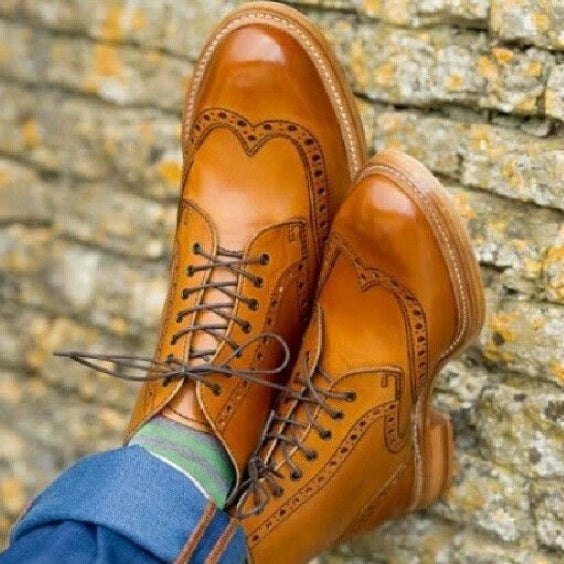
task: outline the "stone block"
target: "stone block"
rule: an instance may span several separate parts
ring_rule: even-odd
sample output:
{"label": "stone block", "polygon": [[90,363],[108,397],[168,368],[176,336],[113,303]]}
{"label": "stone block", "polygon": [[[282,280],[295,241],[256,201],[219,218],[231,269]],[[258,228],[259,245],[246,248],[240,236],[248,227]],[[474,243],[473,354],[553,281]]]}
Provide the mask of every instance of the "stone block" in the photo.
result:
{"label": "stone block", "polygon": [[192,64],[187,60],[169,56],[156,49],[143,49],[107,43],[95,43],[79,37],[55,34],[44,30],[35,31],[19,23],[0,21],[0,72],[6,76],[36,84],[40,80],[49,85],[71,89],[89,96],[95,96],[118,105],[140,105],[160,107],[176,111],[180,111],[186,86],[192,70]]}
{"label": "stone block", "polygon": [[561,305],[534,303],[511,299],[503,299],[498,303],[497,290],[488,290],[489,301],[486,324],[480,338],[481,347],[486,360],[496,370],[520,372],[533,379],[547,380],[564,387],[564,354],[559,344],[564,326],[564,310]]}
{"label": "stone block", "polygon": [[481,33],[462,32],[455,35],[447,28],[441,28],[432,34],[427,30],[392,28],[379,22],[356,25],[353,20],[341,17],[335,22],[321,21],[329,38],[336,47],[352,81],[354,90],[362,93],[372,100],[388,103],[426,106],[445,100],[469,105],[476,104],[485,88],[486,79],[476,71],[478,57],[487,50],[486,35]]}
{"label": "stone block", "polygon": [[176,218],[176,204],[165,205],[138,195],[118,190],[109,183],[63,184],[57,187],[57,197],[54,203],[54,224],[57,232],[78,241],[95,245],[106,250],[123,254],[132,257],[159,259],[170,255]]}
{"label": "stone block", "polygon": [[52,219],[52,212],[48,190],[49,186],[40,180],[34,170],[9,160],[0,158],[0,223],[22,223],[49,224]]}
{"label": "stone block", "polygon": [[525,45],[533,45],[558,50],[564,50],[564,4],[559,0],[491,0],[490,19],[490,29],[496,36],[505,41],[518,42]]}
{"label": "stone block", "polygon": [[507,383],[483,390],[478,407],[477,418],[478,430],[480,434],[480,452],[483,457],[515,474],[535,478],[546,478],[562,480],[564,473],[564,453],[561,447],[564,436],[563,399],[561,390],[545,391],[530,387],[515,387]]}
{"label": "stone block", "polygon": [[69,242],[57,241],[53,246],[52,266],[45,287],[61,305],[61,311],[73,312],[87,318],[91,323],[105,327],[119,334],[135,333],[139,326],[156,331],[167,288],[167,269],[165,263],[144,262],[106,254],[101,250],[83,246]]}
{"label": "stone block", "polygon": [[479,103],[480,107],[496,110],[507,113],[531,115],[543,114],[544,108],[544,102],[547,79],[554,62],[554,57],[543,50],[532,48],[522,51],[499,47],[493,47],[484,55],[478,57],[476,62],[478,74],[486,80],[485,91],[480,98]]}
{"label": "stone block", "polygon": [[564,121],[564,64],[558,64],[553,67],[548,78],[545,97],[545,101],[546,113],[549,117]]}
{"label": "stone block", "polygon": [[466,124],[439,117],[432,117],[416,112],[401,111],[389,112],[384,111],[376,117],[375,150],[392,149],[404,151],[421,161],[434,172],[454,179],[460,175],[460,160],[461,144],[465,136]]}
{"label": "stone block", "polygon": [[562,245],[562,213],[548,209],[537,209],[532,214],[530,205],[517,202],[508,202],[506,198],[502,198],[489,194],[471,191],[455,185],[446,185],[447,189],[458,212],[465,223],[471,237],[477,255],[481,263],[501,270],[500,279],[504,291],[508,293],[517,292],[530,298],[545,299],[563,304],[562,295],[564,283],[561,275],[562,259],[560,249]]}
{"label": "stone block", "polygon": [[540,139],[509,129],[483,124],[474,124],[469,129],[467,137],[462,147],[462,182],[467,185],[482,188],[510,198],[526,201],[531,201],[541,206],[549,206],[564,210],[564,202],[560,187],[560,180],[564,174],[564,141],[560,138]]}
{"label": "stone block", "polygon": [[[0,96],[2,100],[0,107],[0,151],[10,156],[28,161],[50,177],[65,176],[80,176],[91,180],[106,176],[110,170],[104,158],[103,150],[92,136],[93,122],[93,112],[89,111],[89,104],[83,100],[77,103],[60,92],[37,90],[33,91],[23,88],[0,83]],[[100,108],[100,116],[104,116],[104,109]]]}
{"label": "stone block", "polygon": [[564,303],[564,224],[561,223],[560,228],[549,248],[548,248],[543,261],[543,275],[546,282],[546,287],[545,289],[547,298],[559,303]]}
{"label": "stone block", "polygon": [[393,25],[410,26],[414,27],[427,25],[453,23],[460,25],[469,25],[473,27],[486,27],[489,4],[489,0],[402,0],[398,1],[390,0],[359,0],[358,10],[363,14]]}
{"label": "stone block", "polygon": [[[564,514],[564,487],[562,481],[546,481],[542,480],[534,484],[532,491],[532,495],[537,537],[540,544],[550,549],[564,552],[564,522],[562,518]],[[560,402],[559,406],[554,408],[554,416],[564,420],[564,402]]]}
{"label": "stone block", "polygon": [[529,486],[528,481],[477,457],[459,453],[457,457],[457,475],[447,492],[433,508],[433,513],[451,521],[465,524],[486,532],[502,541],[514,542],[531,535],[533,526],[530,520]]}
{"label": "stone block", "polygon": [[54,91],[33,91],[0,83],[0,96],[4,102],[0,107],[0,151],[12,156],[29,161],[51,177],[77,177],[91,181],[106,179],[108,183],[156,198],[178,198],[181,175],[182,157],[180,142],[180,112],[176,118],[155,109],[114,108],[96,100],[67,95]]}
{"label": "stone block", "polygon": [[181,124],[180,114],[172,117],[157,110],[145,110],[125,109],[113,112],[112,119],[107,119],[107,114],[103,108],[92,108],[92,129],[87,134],[95,139],[95,144],[100,146],[103,157],[113,177],[132,192],[167,201],[177,201],[180,194],[180,186],[182,171]]}
{"label": "stone block", "polygon": [[[197,56],[206,35],[221,17],[235,6],[236,2],[228,0],[194,0],[187,2],[173,0],[164,2],[138,2],[133,5],[123,0],[100,0],[94,3],[89,0],[75,0],[71,3],[66,0],[55,0],[48,2],[37,2],[33,0],[23,0],[16,2],[11,0],[0,5],[0,14],[32,23],[33,25],[53,30],[88,36],[108,43],[127,44],[134,43],[146,47],[166,50],[179,56],[193,59]],[[198,28],[198,33],[185,31]]]}

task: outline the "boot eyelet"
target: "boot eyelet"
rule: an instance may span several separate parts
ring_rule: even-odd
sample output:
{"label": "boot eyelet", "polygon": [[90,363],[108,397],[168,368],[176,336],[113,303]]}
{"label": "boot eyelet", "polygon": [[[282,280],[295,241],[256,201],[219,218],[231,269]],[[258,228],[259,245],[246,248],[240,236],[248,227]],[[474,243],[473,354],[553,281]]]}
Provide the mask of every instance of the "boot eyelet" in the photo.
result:
{"label": "boot eyelet", "polygon": [[319,437],[323,440],[328,440],[332,438],[332,432],[329,430],[323,430],[319,432]]}
{"label": "boot eyelet", "polygon": [[347,392],[346,395],[345,400],[349,402],[353,402],[357,399],[357,395],[356,392],[352,391],[351,392]]}
{"label": "boot eyelet", "polygon": [[305,454],[306,460],[311,461],[313,461],[317,459],[318,458],[318,454],[317,451],[311,450],[313,451],[309,451]]}
{"label": "boot eyelet", "polygon": [[264,266],[268,265],[270,261],[270,255],[267,253],[265,253],[261,255],[260,260],[261,264]]}
{"label": "boot eyelet", "polygon": [[278,488],[272,492],[272,495],[276,498],[281,498],[284,493],[284,489],[282,488]]}
{"label": "boot eyelet", "polygon": [[201,244],[197,242],[193,244],[193,254],[198,255],[201,253],[202,249]]}
{"label": "boot eyelet", "polygon": [[212,388],[212,391],[215,396],[220,396],[222,391],[220,386],[215,386],[217,387]]}
{"label": "boot eyelet", "polygon": [[190,293],[188,288],[184,288],[182,291],[181,298],[184,300],[188,299]]}
{"label": "boot eyelet", "polygon": [[244,333],[248,334],[250,333],[252,329],[252,325],[250,323],[246,323],[246,324],[242,326],[242,329]]}
{"label": "boot eyelet", "polygon": [[290,479],[293,481],[298,481],[302,476],[303,475],[301,471],[299,470],[292,470],[290,474]]}
{"label": "boot eyelet", "polygon": [[254,284],[255,287],[260,288],[262,287],[264,283],[264,279],[261,277],[259,277],[255,279]]}
{"label": "boot eyelet", "polygon": [[343,420],[344,418],[344,413],[341,411],[337,411],[331,415],[331,418],[334,420]]}
{"label": "boot eyelet", "polygon": [[177,314],[176,319],[176,323],[181,323],[183,319],[183,316],[181,314]]}
{"label": "boot eyelet", "polygon": [[186,274],[189,278],[190,277],[194,276],[194,267],[191,265],[189,265],[186,269]]}
{"label": "boot eyelet", "polygon": [[257,311],[259,308],[259,303],[257,299],[251,299],[248,304],[250,309],[253,311]]}

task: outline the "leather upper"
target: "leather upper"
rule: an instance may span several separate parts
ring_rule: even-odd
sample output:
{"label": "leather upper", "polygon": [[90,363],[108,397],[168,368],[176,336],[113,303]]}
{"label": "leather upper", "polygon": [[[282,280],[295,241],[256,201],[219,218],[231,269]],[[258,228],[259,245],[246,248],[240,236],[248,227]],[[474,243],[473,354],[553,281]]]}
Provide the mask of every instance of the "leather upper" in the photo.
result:
{"label": "leather upper", "polygon": [[280,400],[256,468],[261,479],[250,482],[239,501],[235,513],[242,516],[253,563],[304,562],[342,540],[407,511],[414,506],[419,468],[416,409],[426,410],[433,376],[459,331],[461,317],[443,245],[438,242],[433,224],[399,182],[379,174],[369,174],[356,185],[337,214],[326,251],[313,318],[308,328],[290,382],[293,393],[302,396],[299,401],[289,396]]}
{"label": "leather upper", "polygon": [[[283,385],[288,373],[267,374],[268,370],[279,367],[285,358],[282,344],[271,334],[279,335],[288,345],[291,353],[296,352],[311,309],[311,300],[330,223],[348,187],[352,175],[341,125],[315,63],[299,42],[278,26],[245,23],[245,19],[233,17],[220,25],[205,48],[187,97],[183,138],[184,170],[168,295],[163,310],[159,342],[155,353],[158,360],[175,357],[192,366],[207,361]],[[205,380],[214,386],[177,379],[165,386],[160,381],[144,384],[132,415],[128,436],[158,411],[193,428],[215,433],[226,447],[240,476],[257,442],[276,391],[220,372],[205,374]],[[238,260],[236,272],[217,263]],[[208,359],[191,357],[209,351]],[[210,255],[214,257],[216,267],[210,268]],[[213,304],[228,304],[216,311]],[[362,146],[361,139],[354,139],[355,146]]]}

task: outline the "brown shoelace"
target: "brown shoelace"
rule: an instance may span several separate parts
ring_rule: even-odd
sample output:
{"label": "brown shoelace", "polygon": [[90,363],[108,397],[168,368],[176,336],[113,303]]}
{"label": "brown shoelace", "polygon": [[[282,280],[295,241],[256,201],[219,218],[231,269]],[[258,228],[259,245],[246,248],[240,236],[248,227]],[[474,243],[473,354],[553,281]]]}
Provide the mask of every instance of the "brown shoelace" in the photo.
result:
{"label": "brown shoelace", "polygon": [[[301,451],[309,462],[317,459],[318,453],[308,448],[299,437],[299,432],[310,427],[319,433],[322,439],[327,440],[331,439],[331,430],[325,428],[318,422],[314,412],[319,408],[324,411],[334,420],[341,420],[344,415],[342,411],[334,409],[328,404],[328,400],[354,401],[356,397],[355,392],[334,392],[329,389],[333,381],[318,363],[310,371],[309,364],[309,352],[303,355],[302,372],[295,372],[293,381],[302,387],[298,390],[289,390],[280,396],[279,403],[297,401],[288,418],[277,415],[275,409],[271,410],[257,449],[248,464],[247,479],[241,486],[240,491],[244,492],[236,511],[240,519],[261,513],[268,503],[271,496],[280,497],[285,491],[278,481],[286,478],[281,471],[283,465],[288,467],[290,480],[297,481],[302,477],[302,471],[292,458],[294,452]],[[298,420],[293,417],[299,409],[300,404],[304,404],[307,422]],[[247,495],[253,495],[253,507],[246,512],[241,509]],[[284,461],[277,465],[272,462],[274,452],[280,449]],[[313,380],[318,375],[325,384],[321,387],[315,384]],[[266,459],[261,458],[260,453],[270,452]]]}
{"label": "brown shoelace", "polygon": [[[105,354],[94,354],[74,351],[68,352],[55,352],[56,356],[67,357],[97,371],[125,380],[142,382],[162,379],[163,385],[168,385],[172,380],[183,379],[199,382],[208,387],[218,396],[221,392],[221,387],[205,377],[210,373],[219,373],[228,376],[234,375],[253,383],[257,383],[281,391],[287,388],[260,377],[264,375],[281,374],[286,368],[290,359],[290,352],[286,343],[279,335],[269,332],[263,332],[240,345],[226,334],[230,323],[235,323],[241,326],[243,332],[250,333],[252,328],[249,322],[233,313],[233,306],[237,300],[244,303],[252,310],[258,309],[260,303],[254,298],[249,298],[237,292],[239,277],[247,278],[257,289],[263,285],[263,278],[247,272],[244,267],[256,264],[267,266],[270,259],[269,254],[263,254],[257,257],[247,259],[242,252],[229,250],[219,247],[215,256],[205,252],[200,243],[195,243],[192,248],[193,254],[202,256],[207,260],[207,264],[187,267],[185,276],[192,277],[197,271],[223,269],[235,275],[232,280],[220,282],[208,281],[202,284],[183,288],[181,296],[184,301],[193,293],[213,289],[219,290],[226,298],[226,302],[212,303],[203,303],[178,311],[176,315],[176,321],[180,326],[187,315],[207,312],[211,312],[223,319],[225,323],[195,323],[187,327],[180,328],[172,336],[171,345],[175,344],[178,340],[194,332],[201,331],[214,337],[216,341],[216,348],[204,350],[189,349],[188,361],[197,359],[204,362],[196,365],[170,355],[162,362],[150,357]],[[230,367],[230,362],[235,358],[241,356],[245,349],[260,340],[264,341],[274,340],[279,344],[283,352],[283,358],[277,366],[267,369],[248,370]],[[229,346],[232,352],[223,362],[214,364],[212,360],[222,342]],[[108,362],[113,364],[115,368],[108,368]]]}

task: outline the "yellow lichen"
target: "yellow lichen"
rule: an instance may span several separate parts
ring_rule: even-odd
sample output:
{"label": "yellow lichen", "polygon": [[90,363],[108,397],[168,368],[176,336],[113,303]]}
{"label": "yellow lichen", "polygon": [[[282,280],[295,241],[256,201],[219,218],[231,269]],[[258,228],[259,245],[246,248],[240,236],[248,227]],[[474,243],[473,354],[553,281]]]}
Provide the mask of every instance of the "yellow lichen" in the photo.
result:
{"label": "yellow lichen", "polygon": [[532,14],[532,20],[538,32],[545,32],[549,29],[550,19],[546,14],[537,12]]}
{"label": "yellow lichen", "polygon": [[531,325],[532,327],[535,331],[541,329],[546,325],[547,321],[547,319],[540,316],[536,316],[531,319]]}
{"label": "yellow lichen", "polygon": [[165,180],[167,182],[174,185],[178,185],[181,179],[181,168],[177,162],[170,160],[165,160],[160,163],[159,167],[159,171],[161,175]]}
{"label": "yellow lichen", "polygon": [[369,15],[376,16],[380,15],[381,9],[381,0],[364,0],[364,11]]}
{"label": "yellow lichen", "polygon": [[104,77],[119,77],[122,73],[122,67],[117,54],[117,50],[113,47],[106,45],[97,45],[94,50],[93,70],[96,75]]}
{"label": "yellow lichen", "polygon": [[395,67],[391,63],[387,63],[377,67],[374,71],[374,78],[376,83],[381,86],[386,86],[390,84],[394,80],[395,72]]}
{"label": "yellow lichen", "polygon": [[101,28],[101,36],[104,40],[117,41],[122,37],[121,21],[122,13],[122,9],[116,5],[111,5],[108,9],[106,17]]}
{"label": "yellow lichen", "polygon": [[518,318],[519,314],[516,310],[512,312],[500,312],[494,315],[490,318],[489,325],[492,332],[501,336],[505,342],[515,342],[517,338],[516,334],[510,325]]}
{"label": "yellow lichen", "polygon": [[523,264],[525,273],[531,278],[536,278],[542,271],[543,266],[542,262],[529,259],[524,259]]}
{"label": "yellow lichen", "polygon": [[140,31],[146,28],[146,17],[144,12],[140,10],[136,10],[132,15],[131,20],[131,26],[134,31]]}
{"label": "yellow lichen", "polygon": [[522,100],[515,105],[515,109],[522,112],[530,112],[535,111],[537,104],[536,98],[529,97]]}
{"label": "yellow lichen", "polygon": [[23,122],[22,126],[22,136],[23,142],[26,148],[33,148],[37,146],[40,142],[40,138],[39,129],[37,123],[34,119],[30,118]]}
{"label": "yellow lichen", "polygon": [[505,48],[493,48],[492,53],[495,58],[498,62],[502,64],[506,64],[512,61],[514,57],[514,53],[510,50]]}
{"label": "yellow lichen", "polygon": [[539,77],[542,73],[543,68],[543,64],[541,62],[537,61],[533,61],[528,64],[526,71],[526,75],[532,77]]}
{"label": "yellow lichen", "polygon": [[460,216],[467,220],[474,218],[477,215],[468,202],[468,195],[461,193],[457,193],[453,198],[454,203],[457,210]]}
{"label": "yellow lichen", "polygon": [[564,364],[556,361],[552,363],[551,368],[552,373],[560,380],[564,383]]}
{"label": "yellow lichen", "polygon": [[1,168],[0,169],[0,188],[4,187],[8,182],[9,178],[9,174],[8,173],[5,169]]}
{"label": "yellow lichen", "polygon": [[152,124],[148,121],[141,121],[138,126],[140,137],[146,144],[150,143],[153,139],[153,131]]}
{"label": "yellow lichen", "polygon": [[111,327],[112,331],[121,336],[125,335],[128,330],[128,324],[123,318],[117,317],[111,319]]}
{"label": "yellow lichen", "polygon": [[459,90],[461,89],[463,85],[463,81],[461,75],[457,74],[453,74],[448,77],[447,85],[448,89],[453,90]]}
{"label": "yellow lichen", "polygon": [[494,79],[498,77],[498,67],[493,63],[489,57],[485,56],[480,56],[478,59],[477,66],[479,74],[485,78]]}

